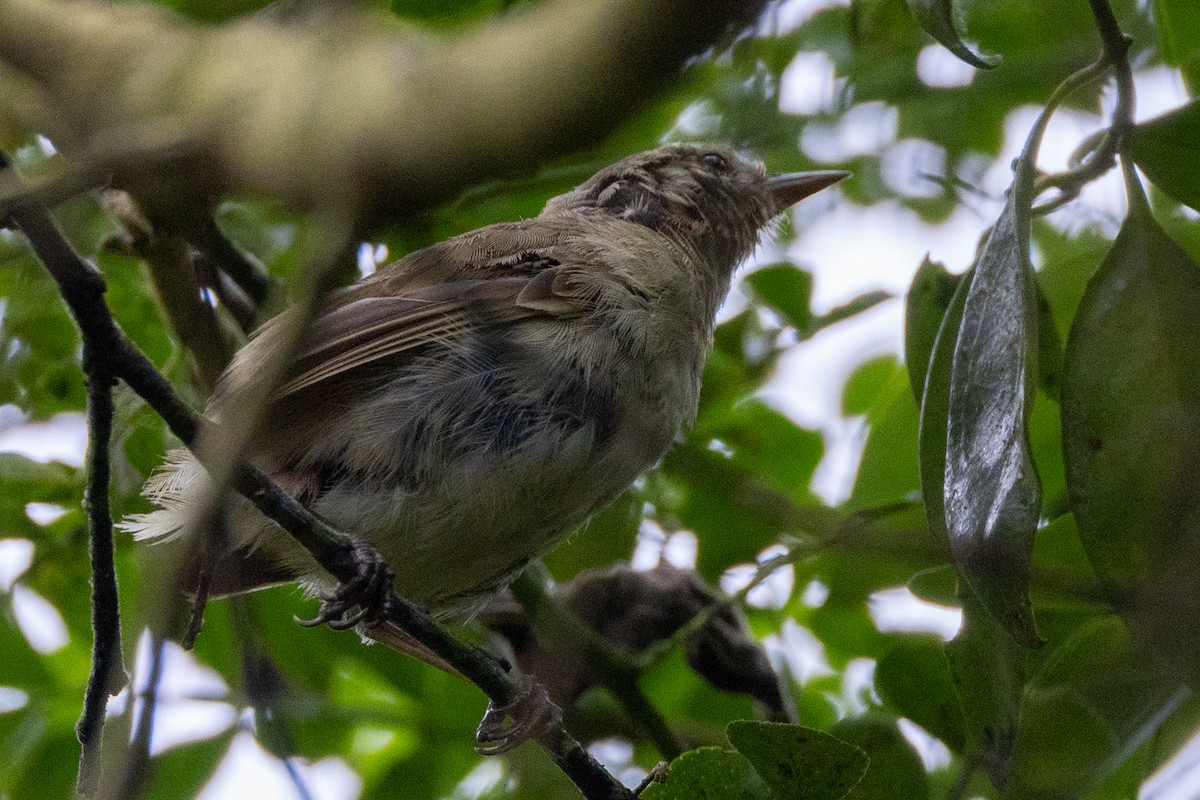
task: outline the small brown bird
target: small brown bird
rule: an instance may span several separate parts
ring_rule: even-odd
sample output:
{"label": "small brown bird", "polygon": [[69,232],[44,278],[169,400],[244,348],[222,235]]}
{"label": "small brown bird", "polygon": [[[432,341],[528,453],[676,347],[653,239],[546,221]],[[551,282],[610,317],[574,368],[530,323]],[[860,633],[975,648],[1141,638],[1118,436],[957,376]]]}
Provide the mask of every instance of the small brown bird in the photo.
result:
{"label": "small brown bird", "polygon": [[[250,451],[254,462],[295,497],[339,529],[372,543],[394,573],[396,592],[441,614],[469,614],[560,536],[578,526],[659,459],[696,411],[703,361],[734,268],[754,249],[761,227],[794,203],[848,175],[833,171],[767,176],[761,163],[722,145],[662,146],[607,166],[569,193],[552,198],[537,218],[491,225],[408,255],[358,283],[331,294],[313,324],[308,348],[296,361]],[[239,497],[230,517],[231,548],[212,567],[212,594],[238,593],[290,580],[327,590],[334,580],[286,534]],[[159,510],[128,519],[123,527],[141,538],[168,538],[180,530],[206,484],[204,469],[188,453],[177,450],[145,490]],[[206,413],[219,422],[230,401],[279,350],[281,326],[271,321],[241,350],[223,375]]]}

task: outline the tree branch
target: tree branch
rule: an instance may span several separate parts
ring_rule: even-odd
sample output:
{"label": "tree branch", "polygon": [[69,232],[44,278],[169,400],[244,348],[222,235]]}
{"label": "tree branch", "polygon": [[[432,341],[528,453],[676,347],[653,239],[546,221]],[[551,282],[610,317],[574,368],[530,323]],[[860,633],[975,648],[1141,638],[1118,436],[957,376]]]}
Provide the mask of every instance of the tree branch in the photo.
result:
{"label": "tree branch", "polygon": [[88,447],[86,503],[92,576],[92,622],[93,634],[92,669],[85,692],[82,715],[76,725],[76,733],[81,749],[76,789],[81,794],[91,796],[99,784],[100,743],[108,697],[116,693],[123,682],[124,668],[121,650],[120,614],[114,560],[113,527],[109,503],[110,470],[109,453],[114,409],[112,391],[115,382],[102,357],[98,358],[92,347],[85,346],[84,359],[87,387]]}
{"label": "tree branch", "polygon": [[732,26],[751,23],[766,0],[553,0],[452,36],[435,37],[398,29],[393,21],[352,9],[330,14],[318,23],[282,25],[256,14],[219,26],[200,26],[146,6],[57,0],[0,0],[0,62],[29,78],[54,102],[35,119],[20,119],[26,127],[44,131],[86,167],[115,152],[154,152],[161,161],[132,158],[117,171],[117,182],[169,216],[184,216],[182,198],[211,198],[233,189],[263,193],[300,208],[360,207],[367,225],[413,213],[485,180],[530,170],[551,158],[597,142],[680,71],[688,58],[712,46]]}

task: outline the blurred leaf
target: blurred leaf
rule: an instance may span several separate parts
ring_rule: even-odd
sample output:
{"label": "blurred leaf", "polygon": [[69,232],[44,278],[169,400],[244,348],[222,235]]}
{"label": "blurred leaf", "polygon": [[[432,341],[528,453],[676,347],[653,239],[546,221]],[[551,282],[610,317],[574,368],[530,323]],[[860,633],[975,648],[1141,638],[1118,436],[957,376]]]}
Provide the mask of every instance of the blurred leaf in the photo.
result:
{"label": "blurred leaf", "polygon": [[1068,342],[1062,407],[1064,444],[1071,500],[1087,554],[1102,581],[1116,594],[1117,606],[1140,643],[1176,665],[1194,681],[1200,677],[1200,592],[1195,565],[1200,562],[1200,494],[1196,478],[1200,468],[1195,443],[1200,440],[1200,296],[1200,269],[1159,227],[1144,204],[1131,201],[1131,210],[1110,252],[1087,288]]}
{"label": "blurred leaf", "polygon": [[[1200,164],[1200,99],[1159,117],[1135,126],[1128,139],[1129,154],[1155,185],[1179,201],[1200,211],[1200,171],[1183,166]],[[1192,41],[1200,41],[1193,30]],[[1200,11],[1195,11],[1196,16],[1200,20]]]}
{"label": "blurred leaf", "polygon": [[868,361],[858,367],[847,381],[842,393],[842,414],[847,417],[869,413],[872,408],[883,398],[886,386],[896,373],[897,365],[894,357],[886,356]]}
{"label": "blurred leaf", "polygon": [[825,328],[868,310],[893,297],[890,292],[879,290],[865,293],[840,306],[836,307],[825,314],[815,317],[811,323],[806,335],[810,336]]}
{"label": "blurred leaf", "polygon": [[1037,319],[1037,354],[1036,359],[1038,388],[1055,401],[1059,400],[1063,353],[1063,345],[1055,321],[1053,311],[1048,298],[1042,290],[1040,284],[1036,280],[1034,284]]}
{"label": "blurred leaf", "polygon": [[922,570],[912,575],[906,585],[910,592],[915,596],[928,602],[951,607],[957,607],[958,602],[957,593],[957,574],[951,565],[947,564]]}
{"label": "blurred leaf", "polygon": [[1117,618],[1100,616],[1089,619],[1064,641],[1038,655],[1039,666],[1031,675],[1022,709],[1011,791],[1013,796],[1081,797],[1089,786],[1117,769],[1155,730],[1188,693],[1184,687],[1164,678],[1157,667],[1134,649],[1125,629]]}
{"label": "blurred leaf", "polygon": [[964,613],[964,624],[958,635],[944,647],[964,717],[966,738],[965,751],[968,757],[978,761],[994,785],[1002,791],[1007,787],[1012,769],[1025,676],[1026,651],[1017,645],[991,614],[980,607],[980,601],[971,590],[964,588],[959,591]]}
{"label": "blurred leaf", "polygon": [[861,749],[823,732],[794,725],[745,721],[734,721],[727,728],[728,739],[754,767],[775,798],[793,798],[797,800],[838,800],[849,796],[850,791],[861,781],[867,769],[869,759]]}
{"label": "blurred leaf", "polygon": [[802,332],[808,330],[813,317],[810,308],[812,285],[812,278],[810,274],[790,264],[778,264],[756,270],[744,278],[757,297],[782,316],[785,322]]}
{"label": "blurred leaf", "polygon": [[1154,0],[1153,7],[1159,34],[1163,59],[1166,63],[1179,67],[1193,95],[1200,90],[1200,41],[1195,33],[1200,30],[1200,7],[1192,0]]}
{"label": "blurred leaf", "polygon": [[943,320],[962,279],[962,275],[953,275],[946,271],[942,264],[932,261],[927,255],[915,274],[906,297],[904,355],[914,399],[919,404],[924,393],[926,379],[938,334]]}
{"label": "blurred leaf", "polygon": [[964,719],[942,642],[934,637],[909,637],[896,642],[878,662],[875,674],[875,685],[881,697],[901,715],[911,720],[942,741],[954,752],[961,752],[965,742]]}
{"label": "blurred leaf", "polygon": [[234,739],[236,728],[231,728],[218,736],[170,748],[155,758],[147,780],[141,791],[142,797],[183,798],[197,797],[216,771]]}
{"label": "blurred leaf", "polygon": [[918,24],[931,36],[962,60],[976,68],[987,69],[997,66],[1000,62],[999,56],[974,53],[963,41],[957,29],[959,25],[957,6],[955,0],[908,0],[909,7]]}
{"label": "blurred leaf", "polygon": [[919,490],[920,480],[914,457],[917,451],[918,420],[908,383],[906,370],[892,358],[865,364],[847,385],[848,398],[844,402],[856,407],[861,399],[853,395],[865,395],[870,378],[859,378],[867,373],[883,375],[884,364],[888,367],[886,380],[877,388],[878,394],[867,414],[868,436],[852,493],[845,506],[856,510],[909,500]]}
{"label": "blurred leaf", "polygon": [[[1056,258],[1047,255],[1047,262],[1035,275],[1040,290],[1050,307],[1052,319],[1060,342],[1065,342],[1087,283],[1097,269],[1111,245],[1111,241],[1097,238],[1093,239],[1072,239],[1060,245],[1063,254]],[[1042,318],[1039,316],[1039,338],[1041,334]],[[1044,250],[1046,244],[1040,243]]]}
{"label": "blurred leaf", "polygon": [[769,790],[750,764],[741,754],[723,750],[717,747],[706,747],[684,753],[671,763],[664,779],[650,783],[639,797],[646,800],[775,800],[776,796]]}
{"label": "blurred leaf", "polygon": [[929,796],[928,779],[921,759],[893,722],[865,717],[843,719],[832,728],[831,735],[860,749],[869,757],[869,765],[863,778],[847,795],[848,800],[893,800],[897,798],[920,800]]}
{"label": "blurred leaf", "polygon": [[1030,648],[1038,645],[1028,593],[1029,560],[1041,502],[1041,486],[1029,453],[1027,425],[1034,387],[1030,385],[1031,336],[1036,335],[1036,303],[1028,260],[1028,218],[1018,210],[1017,192],[1013,191],[985,246],[968,285],[951,370],[947,424],[945,480],[945,510],[951,553],[960,574],[1015,640]]}

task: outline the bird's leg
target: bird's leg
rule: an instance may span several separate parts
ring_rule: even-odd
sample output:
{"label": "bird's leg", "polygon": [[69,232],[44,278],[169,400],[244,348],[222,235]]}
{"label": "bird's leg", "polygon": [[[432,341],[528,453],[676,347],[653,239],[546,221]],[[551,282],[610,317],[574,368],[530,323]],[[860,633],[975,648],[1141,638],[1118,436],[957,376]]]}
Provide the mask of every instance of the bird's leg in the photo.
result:
{"label": "bird's leg", "polygon": [[297,619],[298,624],[307,627],[326,625],[336,630],[347,630],[361,623],[371,625],[385,619],[388,615],[394,576],[378,551],[368,543],[356,540],[354,548],[355,577],[339,584],[333,592],[320,594],[321,602],[317,615],[309,620]]}
{"label": "bird's leg", "polygon": [[[531,676],[526,675],[522,679],[512,700],[504,706],[496,706],[489,700],[486,712],[477,729],[476,738],[476,751],[482,755],[497,755],[509,752],[529,740],[541,737],[561,723],[562,711],[551,699],[546,689]],[[506,718],[512,719],[512,725],[504,726]]]}

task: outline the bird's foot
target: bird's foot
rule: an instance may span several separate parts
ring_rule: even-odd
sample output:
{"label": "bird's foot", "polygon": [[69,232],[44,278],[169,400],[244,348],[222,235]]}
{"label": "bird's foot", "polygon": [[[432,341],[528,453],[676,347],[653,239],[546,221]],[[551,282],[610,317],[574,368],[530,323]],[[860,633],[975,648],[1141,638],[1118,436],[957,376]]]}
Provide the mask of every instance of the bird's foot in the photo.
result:
{"label": "bird's foot", "polygon": [[[497,755],[509,752],[530,739],[536,739],[547,733],[561,722],[562,711],[551,699],[546,689],[529,675],[523,677],[512,700],[506,705],[498,707],[489,702],[486,712],[477,729],[476,738],[476,751],[482,755]],[[504,726],[506,718],[512,718],[512,725]]]}
{"label": "bird's foot", "polygon": [[333,592],[320,594],[321,604],[316,617],[306,620],[296,619],[297,623],[305,627],[314,627],[326,625],[336,630],[350,629],[361,623],[371,625],[387,618],[390,610],[390,600],[394,576],[377,550],[369,544],[356,541],[354,549],[356,574],[353,579],[339,584]]}

